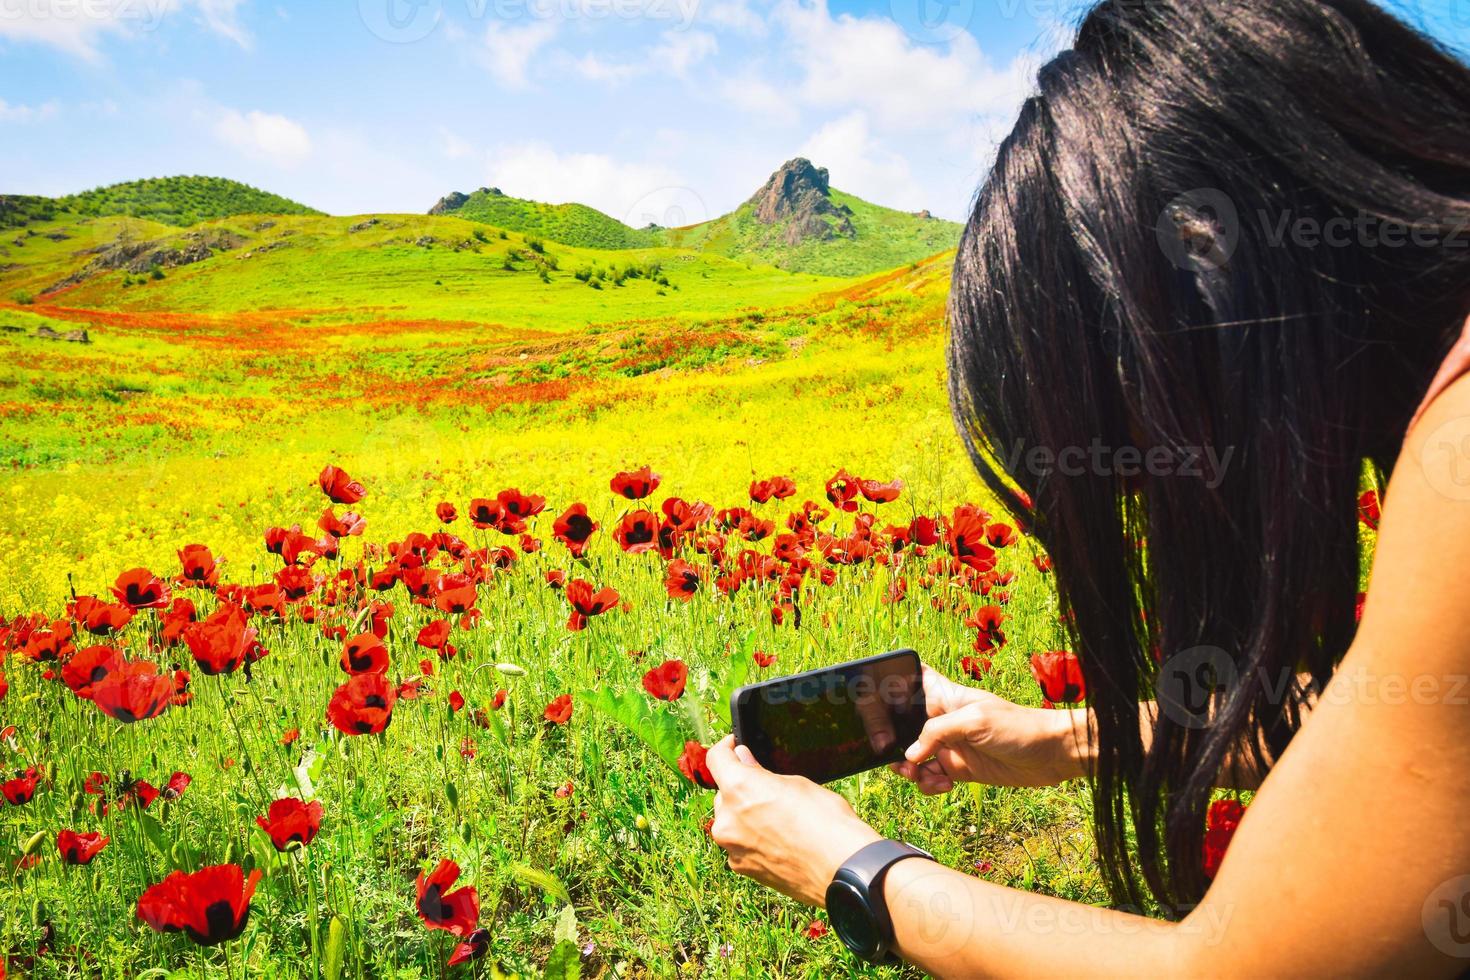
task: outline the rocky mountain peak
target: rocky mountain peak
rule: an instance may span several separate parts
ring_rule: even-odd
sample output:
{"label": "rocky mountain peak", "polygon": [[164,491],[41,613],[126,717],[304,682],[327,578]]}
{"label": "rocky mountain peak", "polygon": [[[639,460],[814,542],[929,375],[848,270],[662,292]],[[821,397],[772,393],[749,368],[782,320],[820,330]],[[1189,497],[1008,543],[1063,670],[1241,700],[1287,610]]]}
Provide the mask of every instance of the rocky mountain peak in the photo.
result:
{"label": "rocky mountain peak", "polygon": [[765,225],[784,224],[782,237],[789,246],[811,239],[829,240],[837,236],[853,238],[856,233],[850,219],[850,209],[831,200],[828,170],[814,166],[807,158],[795,158],[783,164],[748,202],[757,221]]}

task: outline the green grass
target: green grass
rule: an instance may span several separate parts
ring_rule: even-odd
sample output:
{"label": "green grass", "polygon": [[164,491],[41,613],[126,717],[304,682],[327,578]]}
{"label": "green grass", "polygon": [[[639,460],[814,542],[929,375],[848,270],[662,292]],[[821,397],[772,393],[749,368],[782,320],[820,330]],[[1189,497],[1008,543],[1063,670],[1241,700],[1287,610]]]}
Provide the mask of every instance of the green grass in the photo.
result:
{"label": "green grass", "polygon": [[670,245],[698,249],[742,261],[770,264],[783,269],[835,276],[862,275],[911,263],[956,246],[961,228],[955,223],[886,208],[834,189],[829,195],[833,203],[849,207],[854,237],[838,236],[827,240],[809,239],[792,246],[784,241],[785,223],[766,225],[756,220],[753,209],[748,202],[730,214],[699,225],[665,231],[664,236]]}
{"label": "green grass", "polygon": [[540,237],[573,247],[603,249],[645,248],[659,244],[657,236],[649,231],[634,229],[594,208],[578,203],[550,204],[512,197],[491,188],[481,188],[468,195],[468,199],[450,213],[464,219],[488,224],[527,235]]}
{"label": "green grass", "polygon": [[176,176],[144,179],[120,183],[58,198],[55,202],[58,209],[87,217],[122,215],[147,219],[174,226],[184,227],[204,221],[242,214],[321,214],[309,207],[236,181],[216,177]]}

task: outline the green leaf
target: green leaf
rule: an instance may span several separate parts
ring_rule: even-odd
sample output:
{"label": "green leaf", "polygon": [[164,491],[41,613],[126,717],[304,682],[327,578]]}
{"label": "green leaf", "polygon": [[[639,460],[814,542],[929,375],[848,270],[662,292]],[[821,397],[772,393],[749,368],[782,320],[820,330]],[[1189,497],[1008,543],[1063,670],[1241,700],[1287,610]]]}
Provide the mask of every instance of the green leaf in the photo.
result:
{"label": "green leaf", "polygon": [[685,737],[677,718],[667,711],[654,709],[642,693],[616,694],[605,688],[581,692],[580,698],[626,728],[642,741],[671,767],[676,768],[678,759],[683,749]]}
{"label": "green leaf", "polygon": [[516,863],[511,866],[511,874],[514,879],[524,884],[538,888],[565,904],[570,904],[570,896],[565,886],[554,876],[546,872],[528,865]]}
{"label": "green leaf", "polygon": [[150,814],[140,810],[137,814],[140,825],[147,839],[162,857],[168,858],[170,850],[162,825],[157,818]]}
{"label": "green leaf", "polygon": [[324,980],[340,980],[345,957],[346,939],[346,928],[340,917],[333,916],[328,925],[327,939],[324,951],[322,968]]}
{"label": "green leaf", "polygon": [[563,907],[554,930],[553,939],[558,943],[565,941],[576,943],[578,937],[577,932],[577,921],[574,907],[570,903]]}
{"label": "green leaf", "polygon": [[562,941],[556,944],[548,958],[544,974],[545,980],[580,980],[580,951],[574,942]]}
{"label": "green leaf", "polygon": [[734,691],[748,683],[754,664],[754,655],[757,633],[752,628],[747,633],[738,651],[730,657],[727,667],[715,680],[715,710],[727,725],[731,724],[730,698]]}

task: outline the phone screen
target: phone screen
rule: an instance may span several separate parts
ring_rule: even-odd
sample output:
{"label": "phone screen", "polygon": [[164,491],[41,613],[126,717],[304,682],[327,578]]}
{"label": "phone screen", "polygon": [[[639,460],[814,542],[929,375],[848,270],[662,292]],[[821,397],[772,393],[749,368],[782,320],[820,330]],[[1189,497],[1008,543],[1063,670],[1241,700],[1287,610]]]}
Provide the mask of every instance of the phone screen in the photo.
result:
{"label": "phone screen", "polygon": [[777,773],[803,775],[817,782],[826,782],[902,759],[904,750],[918,737],[926,718],[920,662],[914,651],[902,650],[742,688],[732,699],[737,741],[748,746],[759,763]]}

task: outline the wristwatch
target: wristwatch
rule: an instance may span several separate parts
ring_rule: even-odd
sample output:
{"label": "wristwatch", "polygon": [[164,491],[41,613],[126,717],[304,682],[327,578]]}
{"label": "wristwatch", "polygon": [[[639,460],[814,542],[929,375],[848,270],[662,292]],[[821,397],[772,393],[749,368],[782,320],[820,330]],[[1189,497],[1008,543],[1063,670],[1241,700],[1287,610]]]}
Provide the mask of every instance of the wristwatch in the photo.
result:
{"label": "wristwatch", "polygon": [[904,843],[885,839],[867,845],[858,851],[839,868],[826,892],[826,905],[832,928],[851,952],[871,962],[887,960],[894,941],[894,929],[881,886],[888,870],[896,862],[909,858],[935,859],[929,853]]}

